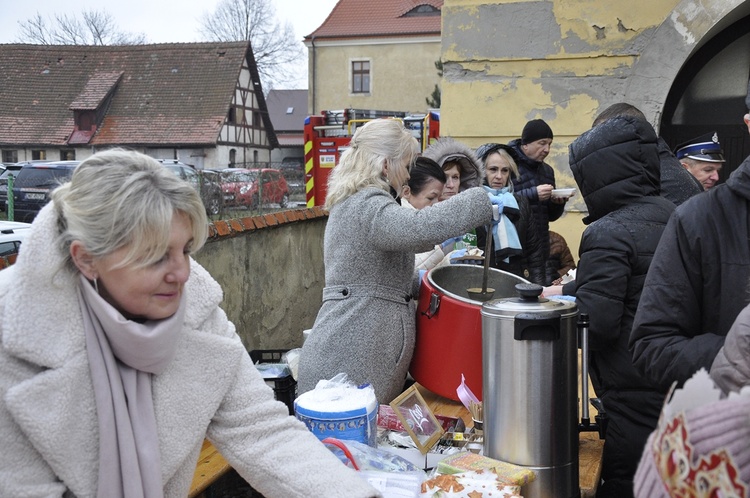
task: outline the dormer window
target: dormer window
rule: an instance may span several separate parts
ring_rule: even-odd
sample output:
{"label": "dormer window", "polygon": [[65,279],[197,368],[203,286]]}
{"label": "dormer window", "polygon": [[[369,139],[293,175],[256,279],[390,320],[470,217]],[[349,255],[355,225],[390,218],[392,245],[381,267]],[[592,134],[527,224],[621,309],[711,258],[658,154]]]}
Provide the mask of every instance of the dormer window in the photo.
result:
{"label": "dormer window", "polygon": [[74,121],[77,129],[84,131],[90,131],[92,127],[96,122],[96,115],[94,111],[90,111],[74,111]]}
{"label": "dormer window", "polygon": [[438,8],[428,4],[422,4],[414,8],[403,15],[403,17],[418,17],[435,16],[439,16],[441,12]]}

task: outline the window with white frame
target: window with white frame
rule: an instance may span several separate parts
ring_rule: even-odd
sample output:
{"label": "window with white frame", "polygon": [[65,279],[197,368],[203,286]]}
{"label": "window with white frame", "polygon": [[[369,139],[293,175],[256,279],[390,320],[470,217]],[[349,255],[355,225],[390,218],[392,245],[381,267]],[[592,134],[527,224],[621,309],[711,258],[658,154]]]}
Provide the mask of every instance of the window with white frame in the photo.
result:
{"label": "window with white frame", "polygon": [[351,90],[353,94],[362,93],[370,93],[370,60],[355,60],[351,62],[351,79],[352,85]]}

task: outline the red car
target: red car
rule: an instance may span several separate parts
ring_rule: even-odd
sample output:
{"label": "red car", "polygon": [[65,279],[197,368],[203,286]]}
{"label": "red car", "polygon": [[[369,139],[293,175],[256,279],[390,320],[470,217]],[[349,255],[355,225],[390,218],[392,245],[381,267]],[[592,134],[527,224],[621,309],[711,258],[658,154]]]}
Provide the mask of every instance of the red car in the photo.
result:
{"label": "red car", "polygon": [[281,208],[287,207],[289,200],[289,194],[287,182],[279,170],[267,168],[258,169],[227,168],[220,171],[225,206],[245,206],[256,210],[261,204],[278,203]]}

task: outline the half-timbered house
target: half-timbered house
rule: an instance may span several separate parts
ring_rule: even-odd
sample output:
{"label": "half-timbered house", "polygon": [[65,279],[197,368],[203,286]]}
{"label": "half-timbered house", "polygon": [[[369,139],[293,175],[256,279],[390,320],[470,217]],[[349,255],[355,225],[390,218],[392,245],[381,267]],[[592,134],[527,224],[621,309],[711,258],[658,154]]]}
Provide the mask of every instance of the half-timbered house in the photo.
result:
{"label": "half-timbered house", "polygon": [[160,159],[176,159],[200,169],[270,161],[271,150],[278,145],[267,110],[251,47],[248,42],[215,43],[200,43],[112,46],[59,46],[18,44],[0,45],[0,151],[2,163],[39,159],[84,159],[99,150],[118,146],[134,149]]}

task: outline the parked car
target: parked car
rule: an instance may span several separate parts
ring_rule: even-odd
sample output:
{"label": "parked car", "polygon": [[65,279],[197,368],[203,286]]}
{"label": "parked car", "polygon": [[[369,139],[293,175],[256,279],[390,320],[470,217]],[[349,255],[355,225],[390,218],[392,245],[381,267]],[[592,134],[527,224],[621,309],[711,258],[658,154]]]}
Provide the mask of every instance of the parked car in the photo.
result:
{"label": "parked car", "polygon": [[11,221],[0,221],[0,256],[7,256],[18,253],[22,242],[30,230],[31,224]]}
{"label": "parked car", "polygon": [[185,180],[193,186],[199,193],[206,209],[207,215],[217,215],[223,210],[223,195],[219,176],[211,170],[197,170],[191,165],[186,164],[176,160],[162,160],[157,160],[181,178]]}
{"label": "parked car", "polygon": [[14,217],[15,221],[31,222],[44,205],[50,200],[49,193],[58,186],[69,181],[74,170],[81,161],[52,161],[48,162],[19,163],[23,164],[15,179],[13,191],[14,209]]}
{"label": "parked car", "polygon": [[278,203],[280,207],[285,208],[289,202],[289,188],[285,179],[278,169],[265,168],[261,169],[228,168],[221,170],[225,206],[245,206],[256,210],[261,204],[272,203]]}
{"label": "parked car", "polygon": [[300,157],[287,157],[282,159],[279,167],[292,193],[304,193],[305,175],[304,162],[304,158]]}
{"label": "parked car", "polygon": [[22,163],[17,164],[4,164],[5,168],[0,175],[0,211],[5,211],[6,209],[7,194],[8,188],[8,176],[13,175],[15,178],[22,166]]}

